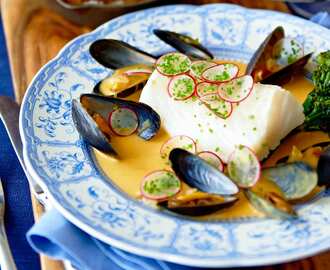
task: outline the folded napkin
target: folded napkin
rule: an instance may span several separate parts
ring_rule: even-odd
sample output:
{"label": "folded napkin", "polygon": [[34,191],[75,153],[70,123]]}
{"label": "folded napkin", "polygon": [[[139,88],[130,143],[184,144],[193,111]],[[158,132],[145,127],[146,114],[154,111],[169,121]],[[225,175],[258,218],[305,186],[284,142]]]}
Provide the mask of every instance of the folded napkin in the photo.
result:
{"label": "folded napkin", "polygon": [[36,223],[27,234],[28,241],[34,250],[47,255],[53,258],[61,260],[69,260],[76,269],[83,270],[172,270],[189,270],[193,268],[156,260],[131,254],[112,247],[97,240],[87,234],[69,222],[56,210],[52,209],[45,214],[37,224]]}
{"label": "folded napkin", "polygon": [[[38,223],[33,226],[31,230],[27,233],[27,238],[31,246],[38,252],[60,260],[69,260],[79,270],[134,270],[195,270],[198,268],[189,267],[161,261],[131,254],[120,250],[105,244],[93,238],[66,220],[54,209],[46,213]],[[330,28],[330,15],[326,12],[321,12],[310,18],[313,22],[318,23],[326,27]]]}
{"label": "folded napkin", "polygon": [[324,11],[322,12],[320,12],[311,17],[311,19],[310,20],[323,26],[327,28],[330,28],[330,16],[328,12]]}

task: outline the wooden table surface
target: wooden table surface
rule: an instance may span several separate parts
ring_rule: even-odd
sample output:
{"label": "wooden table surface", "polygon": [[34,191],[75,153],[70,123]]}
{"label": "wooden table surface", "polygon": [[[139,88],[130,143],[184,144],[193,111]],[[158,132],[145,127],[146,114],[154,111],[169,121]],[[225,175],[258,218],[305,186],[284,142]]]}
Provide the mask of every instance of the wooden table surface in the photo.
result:
{"label": "wooden table surface", "polygon": [[[10,61],[14,87],[17,101],[21,102],[27,86],[33,77],[40,68],[57,54],[60,49],[69,41],[75,37],[92,29],[109,15],[109,12],[95,15],[89,10],[77,13],[73,13],[65,10],[57,5],[55,0],[1,0],[1,9]],[[330,270],[330,251],[316,256],[294,262],[273,266],[250,268],[248,269],[271,270]],[[271,9],[286,12],[290,12],[287,6],[283,3],[279,1],[261,0],[235,0],[229,1],[195,0],[182,0],[175,3],[191,3],[196,4],[226,2],[240,4],[247,7]],[[42,270],[59,270],[63,269],[62,263],[41,256]],[[36,221],[42,215],[43,209],[33,197],[32,199],[35,217]],[[111,13],[111,17],[124,12],[122,9]],[[75,22],[70,22],[68,18],[73,19]]]}

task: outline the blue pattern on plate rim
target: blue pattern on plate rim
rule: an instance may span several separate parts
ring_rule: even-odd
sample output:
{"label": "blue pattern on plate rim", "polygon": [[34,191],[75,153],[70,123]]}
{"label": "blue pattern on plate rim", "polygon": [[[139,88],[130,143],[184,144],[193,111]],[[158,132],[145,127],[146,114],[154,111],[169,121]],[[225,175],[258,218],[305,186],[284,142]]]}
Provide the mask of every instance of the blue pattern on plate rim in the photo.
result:
{"label": "blue pattern on plate rim", "polygon": [[330,247],[330,194],[326,191],[320,199],[299,209],[300,218],[294,221],[262,220],[246,220],[229,222],[199,222],[162,213],[144,206],[121,193],[104,176],[94,163],[90,151],[80,139],[73,127],[70,115],[70,106],[72,98],[76,98],[83,92],[88,92],[97,81],[111,72],[97,64],[88,54],[88,46],[93,40],[106,37],[121,39],[156,55],[168,51],[169,47],[157,39],[152,33],[153,28],[173,29],[196,37],[219,57],[247,61],[264,37],[277,25],[283,25],[290,36],[297,37],[303,42],[307,51],[322,51],[330,47],[330,35],[327,29],[293,16],[271,11],[251,10],[229,4],[214,4],[199,7],[188,5],[177,5],[155,8],[129,14],[110,21],[93,32],[79,37],[67,45],[60,54],[40,71],[31,84],[23,102],[20,125],[24,148],[25,159],[29,170],[43,188],[47,190],[56,208],[73,223],[97,238],[116,247],[141,255],[188,265],[206,267],[221,267],[268,264],[291,260],[310,255]]}

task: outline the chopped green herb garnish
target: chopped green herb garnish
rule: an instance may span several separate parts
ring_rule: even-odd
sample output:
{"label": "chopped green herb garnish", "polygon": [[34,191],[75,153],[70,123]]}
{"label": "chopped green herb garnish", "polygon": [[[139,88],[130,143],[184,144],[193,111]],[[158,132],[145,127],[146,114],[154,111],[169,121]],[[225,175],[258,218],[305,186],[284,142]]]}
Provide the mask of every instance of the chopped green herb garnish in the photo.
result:
{"label": "chopped green herb garnish", "polygon": [[178,179],[174,174],[170,173],[165,173],[163,174],[155,175],[154,178],[149,180],[144,183],[143,190],[150,195],[158,196],[160,195],[164,195],[164,193],[170,196],[175,194],[177,190],[177,189],[180,185],[180,181]]}
{"label": "chopped green herb garnish", "polygon": [[160,71],[161,72],[167,75],[174,75],[186,72],[190,69],[190,61],[188,57],[182,54],[178,53],[170,53],[170,54],[163,55],[159,61],[158,60],[157,66]]}

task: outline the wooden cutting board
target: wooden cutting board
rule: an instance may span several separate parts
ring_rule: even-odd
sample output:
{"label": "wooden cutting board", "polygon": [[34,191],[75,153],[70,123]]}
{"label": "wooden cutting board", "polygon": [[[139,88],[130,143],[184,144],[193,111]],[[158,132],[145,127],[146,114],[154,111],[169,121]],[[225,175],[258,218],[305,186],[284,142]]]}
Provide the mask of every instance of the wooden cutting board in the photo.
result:
{"label": "wooden cutting board", "polygon": [[[17,101],[21,102],[27,86],[33,77],[40,68],[57,54],[60,49],[69,41],[80,34],[90,31],[93,27],[107,16],[115,16],[124,12],[124,10],[117,10],[114,12],[101,13],[93,14],[93,11],[89,10],[77,13],[73,13],[65,10],[57,5],[55,0],[1,0],[1,10],[9,55],[14,87]],[[326,270],[330,269],[330,251],[310,258],[291,263],[274,266],[254,268],[248,269],[271,270]],[[204,0],[182,0],[175,3],[191,3],[196,4],[226,2],[240,4],[248,7],[273,9],[285,12],[289,12],[288,7],[280,1],[260,0],[234,0],[230,1]],[[41,255],[41,260],[42,270],[62,270],[63,266],[61,262],[51,260]],[[35,219],[38,220],[43,213],[43,209],[32,196]],[[66,18],[74,19],[75,23],[69,22]]]}

